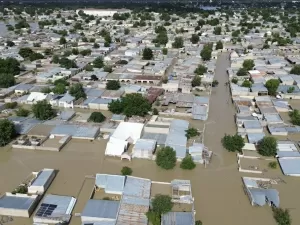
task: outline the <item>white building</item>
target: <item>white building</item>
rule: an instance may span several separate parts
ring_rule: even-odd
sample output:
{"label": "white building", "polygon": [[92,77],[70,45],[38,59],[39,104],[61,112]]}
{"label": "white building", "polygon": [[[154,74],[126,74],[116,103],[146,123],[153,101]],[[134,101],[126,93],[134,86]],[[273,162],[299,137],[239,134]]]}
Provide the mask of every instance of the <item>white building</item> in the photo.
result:
{"label": "white building", "polygon": [[85,14],[90,15],[102,17],[107,16],[112,16],[116,13],[120,13],[119,14],[123,13],[130,12],[130,10],[122,9],[94,9],[90,8],[90,9],[80,9],[76,10],[77,15],[78,14],[80,10],[82,10]]}
{"label": "white building", "polygon": [[45,193],[48,188],[53,180],[55,176],[55,172],[54,169],[44,169],[39,172],[33,173],[36,176],[31,183],[28,188],[28,193],[31,194],[41,194]]}

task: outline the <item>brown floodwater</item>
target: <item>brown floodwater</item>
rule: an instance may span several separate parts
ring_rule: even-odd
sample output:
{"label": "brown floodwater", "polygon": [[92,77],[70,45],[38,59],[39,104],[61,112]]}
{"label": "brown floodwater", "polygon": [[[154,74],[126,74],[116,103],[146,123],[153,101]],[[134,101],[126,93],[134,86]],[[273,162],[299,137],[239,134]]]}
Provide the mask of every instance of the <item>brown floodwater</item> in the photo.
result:
{"label": "brown floodwater", "polygon": [[[298,212],[300,208],[298,193],[300,186],[300,179],[283,176],[279,169],[260,175],[242,173],[238,172],[236,155],[225,151],[222,147],[220,141],[225,133],[233,134],[237,131],[234,122],[235,110],[231,103],[229,89],[223,84],[228,80],[225,69],[229,66],[228,57],[225,53],[217,60],[216,79],[220,82],[219,87],[213,89],[211,94],[209,116],[207,122],[193,121],[192,125],[202,129],[205,123],[204,142],[207,147],[214,152],[211,164],[206,168],[199,164],[194,171],[184,171],[177,166],[174,170],[165,171],[157,167],[154,161],[144,160],[122,161],[118,158],[104,157],[106,142],[105,140],[86,141],[82,140],[72,140],[59,152],[50,152],[19,150],[14,150],[9,147],[1,148],[0,153],[0,193],[11,191],[33,171],[37,171],[47,167],[59,170],[57,175],[47,192],[48,194],[67,195],[76,197],[78,200],[72,214],[80,213],[90,196],[93,186],[93,180],[86,177],[100,173],[119,174],[122,166],[130,166],[133,170],[133,176],[148,178],[155,181],[169,182],[174,179],[187,179],[192,181],[192,190],[195,200],[196,218],[202,220],[204,225],[216,225],[220,224],[229,225],[275,225],[270,207],[252,207],[247,197],[244,193],[241,180],[241,176],[274,178],[279,177],[285,180],[286,184],[278,184],[273,187],[279,189],[281,206],[290,209],[293,224],[300,224],[300,216]],[[27,225],[32,224],[32,219],[15,218],[11,225]],[[80,225],[80,218],[73,216],[71,225]]]}

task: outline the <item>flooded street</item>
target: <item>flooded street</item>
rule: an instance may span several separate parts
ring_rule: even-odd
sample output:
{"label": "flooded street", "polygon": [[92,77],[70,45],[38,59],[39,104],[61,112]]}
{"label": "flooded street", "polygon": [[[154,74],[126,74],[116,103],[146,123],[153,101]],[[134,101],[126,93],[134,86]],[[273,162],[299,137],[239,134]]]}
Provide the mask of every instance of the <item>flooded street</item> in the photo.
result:
{"label": "flooded street", "polygon": [[[159,181],[169,182],[174,179],[191,179],[193,195],[195,199],[196,218],[202,220],[204,225],[275,225],[270,207],[253,207],[244,193],[241,180],[241,176],[257,176],[252,174],[239,173],[237,169],[237,156],[224,150],[220,142],[225,133],[233,134],[237,131],[234,122],[234,108],[230,100],[230,92],[224,84],[229,79],[225,71],[229,65],[228,54],[223,54],[218,58],[215,79],[219,81],[219,87],[212,89],[210,102],[209,117],[205,123],[204,142],[207,147],[214,152],[211,164],[205,169],[203,165],[198,165],[194,171],[184,171],[177,166],[174,170],[165,171],[156,166],[154,161],[134,159],[132,162],[122,161],[118,158],[104,157],[106,140],[85,141],[72,139],[60,152],[49,152],[18,150],[12,150],[9,146],[0,150],[0,193],[11,191],[33,171],[37,171],[46,168],[53,168],[59,171],[56,177],[47,192],[48,194],[67,195],[77,197],[78,201],[73,211],[73,215],[81,212],[90,195],[93,182],[85,177],[99,173],[120,174],[120,170],[124,166],[132,167],[133,175]],[[293,224],[300,224],[300,216],[297,212],[300,208],[300,203],[297,196],[300,185],[300,181],[294,178],[283,176],[280,170],[276,170],[276,175],[281,177],[288,183],[278,186],[282,208],[290,208]],[[17,225],[28,225],[33,223],[28,219],[16,219],[10,224]],[[71,225],[80,225],[80,218],[73,216]],[[196,121],[192,126],[201,126],[202,122]]]}

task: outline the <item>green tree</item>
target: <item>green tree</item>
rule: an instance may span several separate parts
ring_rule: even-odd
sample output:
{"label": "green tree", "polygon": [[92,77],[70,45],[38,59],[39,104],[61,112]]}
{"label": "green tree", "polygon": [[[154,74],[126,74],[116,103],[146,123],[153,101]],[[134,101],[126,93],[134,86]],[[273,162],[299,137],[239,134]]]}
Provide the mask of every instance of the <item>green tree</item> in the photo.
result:
{"label": "green tree", "polygon": [[166,170],[168,170],[173,169],[176,165],[176,153],[173,148],[167,146],[163,148],[159,149],[156,155],[156,164],[160,167]]}
{"label": "green tree", "polygon": [[109,90],[118,90],[121,86],[120,87],[120,82],[117,80],[109,80],[106,84],[106,89]]}
{"label": "green tree", "polygon": [[225,134],[221,141],[224,148],[231,152],[241,152],[243,147],[245,146],[244,140],[240,135],[236,134],[231,136],[232,135],[229,135]]}
{"label": "green tree", "polygon": [[216,45],[216,50],[223,49],[223,43],[220,41],[218,41]]}
{"label": "green tree", "polygon": [[152,207],[152,211],[160,215],[165,214],[171,211],[173,206],[172,198],[168,195],[164,195],[158,194],[159,195],[155,195],[154,199],[151,202]]}
{"label": "green tree", "polygon": [[300,65],[296,65],[291,69],[290,74],[293,74],[300,75]]}
{"label": "green tree", "polygon": [[34,51],[30,48],[26,47],[22,48],[19,50],[19,55],[23,57],[25,60],[25,58],[29,58],[30,56],[33,52]]}
{"label": "green tree", "polygon": [[299,110],[295,109],[293,111],[289,112],[289,116],[292,124],[294,125],[298,125],[299,127],[300,123],[300,115]]}
{"label": "green tree", "polygon": [[52,63],[58,64],[60,60],[59,57],[60,56],[54,55],[52,58]]}
{"label": "green tree", "polygon": [[277,208],[278,207],[274,207],[272,208],[273,212],[273,216],[276,221],[278,225],[291,225],[291,220],[289,212],[287,209]]}
{"label": "green tree", "polygon": [[255,65],[253,60],[249,59],[245,59],[247,60],[244,60],[243,65],[243,69],[244,67],[247,71],[252,70]]}
{"label": "green tree", "polygon": [[15,46],[15,43],[12,41],[8,40],[6,43],[6,46],[11,47]]}
{"label": "green tree", "polygon": [[186,132],[186,135],[185,136],[189,139],[192,137],[198,136],[200,134],[196,128],[190,128],[184,132]]}
{"label": "green tree", "polygon": [[20,108],[16,111],[16,115],[22,117],[27,117],[29,115],[30,111],[21,107],[22,108]]}
{"label": "green tree", "polygon": [[195,75],[192,81],[191,80],[192,87],[196,87],[201,85],[201,77],[199,75]]}
{"label": "green tree", "polygon": [[47,120],[53,118],[55,114],[54,110],[53,110],[51,105],[45,100],[41,101],[39,101],[35,104],[32,107],[32,111],[35,117],[40,120]]}
{"label": "green tree", "polygon": [[204,67],[206,66],[199,64],[201,65],[197,65],[199,66],[195,69],[194,73],[198,75],[202,75],[207,72],[207,67]]}
{"label": "green tree", "polygon": [[41,89],[41,92],[47,94],[53,91],[52,90],[50,87],[45,87]]}
{"label": "green tree", "polygon": [[130,33],[130,30],[127,28],[124,29],[124,34],[127,35]]}
{"label": "green tree", "polygon": [[15,83],[15,79],[13,75],[11,74],[0,73],[0,88],[7,88],[13,86]]}
{"label": "green tree", "polygon": [[269,136],[271,137],[264,137],[260,142],[259,140],[258,147],[258,153],[263,156],[275,156],[277,152],[277,142],[276,138]]}
{"label": "green tree", "polygon": [[77,100],[81,98],[86,98],[86,95],[84,91],[83,87],[81,83],[77,83],[73,85],[72,85],[69,90],[69,94],[74,97],[75,97],[76,101]]}
{"label": "green tree", "polygon": [[1,119],[0,122],[0,146],[4,146],[11,142],[14,137],[16,136],[16,132],[14,123],[6,119]]}
{"label": "green tree", "polygon": [[133,172],[131,168],[126,166],[124,166],[121,171],[121,174],[124,176],[130,176],[132,173]]}
{"label": "green tree", "polygon": [[295,89],[295,87],[291,86],[293,87],[289,87],[287,91],[287,93],[293,93]]}
{"label": "green tree", "polygon": [[66,37],[61,37],[59,41],[59,44],[62,45],[66,44],[67,42],[65,38]]}
{"label": "green tree", "polygon": [[75,63],[76,62],[65,57],[64,57],[60,59],[59,62],[60,66],[67,69],[73,68],[77,68],[77,64]]}
{"label": "green tree", "polygon": [[238,80],[235,76],[234,78],[232,78],[231,82],[235,84],[239,83],[238,82]]}
{"label": "green tree", "polygon": [[112,66],[106,65],[105,65],[103,69],[105,73],[106,72],[111,73],[112,71]]}
{"label": "green tree", "polygon": [[183,48],[184,46],[183,38],[181,37],[175,37],[173,44],[172,42],[172,47],[175,48]]}
{"label": "green tree", "polygon": [[197,44],[199,41],[199,36],[196,34],[192,34],[191,39],[190,37],[190,41],[194,44]]}
{"label": "green tree", "polygon": [[183,159],[180,165],[180,169],[181,168],[185,170],[191,170],[195,168],[196,166],[196,165],[193,160],[191,156],[189,155],[184,158]]}
{"label": "green tree", "polygon": [[101,47],[100,46],[98,43],[94,43],[93,48],[97,49]]}
{"label": "green tree", "polygon": [[89,122],[100,123],[104,121],[105,121],[106,117],[100,112],[92,112],[88,120]]}
{"label": "green tree", "polygon": [[151,109],[151,105],[147,99],[140,94],[136,93],[131,93],[133,94],[128,94],[124,96],[119,100],[112,101],[108,106],[109,110],[113,113],[117,114],[121,114],[122,113],[129,117],[134,116],[132,115],[144,116],[148,114],[148,113]]}
{"label": "green tree", "polygon": [[60,83],[59,83],[52,89],[53,93],[58,94],[62,94],[66,93],[66,86],[64,84]]}
{"label": "green tree", "polygon": [[79,53],[79,52],[78,48],[72,48],[72,51],[71,51],[73,55],[78,55]]}
{"label": "green tree", "polygon": [[153,53],[151,49],[146,47],[145,49],[144,47],[143,54],[143,59],[145,60],[149,60],[153,59]]}
{"label": "green tree", "polygon": [[237,74],[235,75],[240,76],[246,76],[248,72],[247,69],[243,68],[240,68],[237,72]]}
{"label": "green tree", "polygon": [[198,220],[195,222],[195,225],[202,225],[203,224],[202,221]]}
{"label": "green tree", "polygon": [[207,44],[203,46],[203,48],[200,53],[201,58],[205,61],[207,61],[211,59],[212,49],[212,44]]}
{"label": "green tree", "polygon": [[48,56],[52,54],[52,50],[48,48],[44,50],[44,54]]}
{"label": "green tree", "polygon": [[88,71],[93,71],[93,66],[89,64],[87,66],[86,64],[85,70]]}
{"label": "green tree", "polygon": [[40,59],[44,59],[44,57],[41,53],[37,53],[35,52],[31,54],[29,58],[31,62],[32,61],[39,60]]}
{"label": "green tree", "polygon": [[168,49],[167,48],[163,48],[162,51],[163,55],[167,55],[168,53]]}
{"label": "green tree", "polygon": [[161,215],[158,213],[154,212],[151,210],[149,210],[146,214],[147,217],[149,221],[152,225],[161,225]]}
{"label": "green tree", "polygon": [[242,84],[242,88],[243,87],[251,88],[252,84],[249,80],[244,80]]}
{"label": "green tree", "polygon": [[82,56],[86,56],[91,54],[91,50],[89,49],[85,49],[79,52]]}
{"label": "green tree", "polygon": [[280,83],[281,82],[277,79],[271,79],[267,81],[265,85],[268,90],[268,94],[274,96],[275,96]]}
{"label": "green tree", "polygon": [[216,35],[221,35],[222,29],[221,27],[217,26],[216,28],[215,26],[213,33]]}
{"label": "green tree", "polygon": [[93,62],[93,66],[96,68],[102,68],[104,65],[102,57],[97,57]]}
{"label": "green tree", "polygon": [[268,163],[268,167],[272,169],[276,169],[277,167],[277,162],[275,161],[270,162]]}
{"label": "green tree", "polygon": [[[5,58],[7,59],[0,58],[0,74],[14,75],[18,75],[20,72],[20,64],[16,59],[12,58]],[[3,79],[0,79],[0,83],[2,80]],[[3,81],[2,83],[4,83]]]}

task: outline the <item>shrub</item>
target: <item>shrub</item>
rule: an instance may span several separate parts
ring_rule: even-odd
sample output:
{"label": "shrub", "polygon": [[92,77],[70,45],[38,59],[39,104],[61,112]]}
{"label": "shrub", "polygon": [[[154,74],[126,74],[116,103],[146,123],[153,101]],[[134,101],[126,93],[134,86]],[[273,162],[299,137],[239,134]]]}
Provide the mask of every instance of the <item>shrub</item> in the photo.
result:
{"label": "shrub", "polygon": [[176,153],[173,148],[167,146],[159,150],[158,151],[156,157],[156,164],[160,167],[167,170],[172,169],[176,166]]}
{"label": "shrub", "polygon": [[276,169],[277,167],[277,162],[273,161],[274,162],[269,162],[268,167],[272,169]]}
{"label": "shrub", "polygon": [[264,137],[258,144],[258,153],[263,156],[275,156],[277,152],[277,140],[273,137]]}
{"label": "shrub", "polygon": [[291,225],[291,220],[289,212],[287,209],[285,209],[273,207],[272,210],[273,208],[273,216],[276,221],[278,225]]}
{"label": "shrub", "polygon": [[171,211],[173,206],[172,198],[168,195],[163,195],[157,194],[152,201],[152,211],[159,214],[159,215],[167,213]]}
{"label": "shrub", "polygon": [[90,116],[88,120],[90,122],[100,123],[104,121],[106,118],[101,112],[93,112]]}

